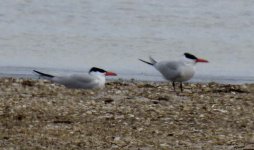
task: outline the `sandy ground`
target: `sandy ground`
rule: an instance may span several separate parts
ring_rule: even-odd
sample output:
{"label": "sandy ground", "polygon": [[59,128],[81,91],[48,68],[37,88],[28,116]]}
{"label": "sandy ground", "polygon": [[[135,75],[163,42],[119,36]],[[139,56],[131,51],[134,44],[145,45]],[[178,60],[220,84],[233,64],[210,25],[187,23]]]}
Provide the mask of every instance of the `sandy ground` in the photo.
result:
{"label": "sandy ground", "polygon": [[190,84],[186,83],[184,86],[184,92],[173,92],[171,84],[165,82],[161,83],[132,81],[113,81],[107,84],[105,89],[101,90],[73,90],[41,80],[37,81],[33,80],[2,78],[0,81],[0,149],[135,149],[147,150],[162,149],[247,149],[254,148],[254,85],[225,85],[213,83],[201,84]]}

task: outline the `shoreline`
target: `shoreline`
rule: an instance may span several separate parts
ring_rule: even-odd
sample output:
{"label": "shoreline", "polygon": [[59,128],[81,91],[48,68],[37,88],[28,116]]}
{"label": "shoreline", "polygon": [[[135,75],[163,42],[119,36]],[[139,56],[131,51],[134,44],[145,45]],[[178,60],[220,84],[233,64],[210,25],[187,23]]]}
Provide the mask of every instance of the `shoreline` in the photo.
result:
{"label": "shoreline", "polygon": [[253,112],[254,104],[254,84],[235,85],[211,83],[184,83],[184,92],[173,92],[171,84],[162,82],[122,81],[109,81],[104,89],[92,90],[75,90],[56,85],[44,80],[36,80],[9,78],[0,78],[0,148],[13,149],[184,149],[188,148],[199,149],[215,149],[254,148],[253,120],[254,116]]}
{"label": "shoreline", "polygon": [[[32,70],[36,69],[39,70],[53,74],[58,75],[82,74],[87,72],[81,71],[85,69],[79,69],[73,70],[61,68],[46,68],[36,67],[38,68],[30,67],[26,67],[4,66],[0,66],[0,78],[3,77],[25,78],[28,79],[36,79],[36,77],[33,73]],[[186,82],[193,83],[205,83],[214,82],[224,84],[250,84],[254,83],[254,76],[231,75],[201,75],[197,74],[190,80]],[[167,82],[159,73],[155,71],[151,73],[144,73],[142,72],[140,73],[124,71],[119,71],[121,72],[117,72],[118,76],[113,78],[109,78],[109,80],[129,80],[144,81]]]}

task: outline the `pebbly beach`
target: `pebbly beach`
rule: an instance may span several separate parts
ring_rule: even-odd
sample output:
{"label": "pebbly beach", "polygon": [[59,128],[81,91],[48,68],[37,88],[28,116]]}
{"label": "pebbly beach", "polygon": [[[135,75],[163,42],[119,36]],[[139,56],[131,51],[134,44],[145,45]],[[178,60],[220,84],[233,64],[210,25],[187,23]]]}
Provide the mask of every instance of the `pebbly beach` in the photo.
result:
{"label": "pebbly beach", "polygon": [[109,81],[104,89],[86,90],[76,90],[57,85],[45,80],[37,80],[17,78],[0,78],[0,148],[3,149],[142,149],[146,150],[159,149],[246,149],[254,147],[253,121],[254,115],[254,84],[239,84],[239,85],[211,83],[185,83],[183,92],[177,91],[173,91],[172,85],[167,82],[152,82],[129,80],[117,80]]}

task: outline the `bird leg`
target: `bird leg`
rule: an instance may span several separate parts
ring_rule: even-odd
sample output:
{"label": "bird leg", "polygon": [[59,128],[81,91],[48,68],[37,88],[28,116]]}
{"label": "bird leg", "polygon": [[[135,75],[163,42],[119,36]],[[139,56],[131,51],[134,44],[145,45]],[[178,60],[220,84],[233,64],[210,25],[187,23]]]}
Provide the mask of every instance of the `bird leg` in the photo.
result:
{"label": "bird leg", "polygon": [[174,90],[175,91],[176,91],[175,86],[175,82],[172,82],[172,83]]}
{"label": "bird leg", "polygon": [[183,87],[182,82],[180,82],[180,87],[182,93],[183,91]]}

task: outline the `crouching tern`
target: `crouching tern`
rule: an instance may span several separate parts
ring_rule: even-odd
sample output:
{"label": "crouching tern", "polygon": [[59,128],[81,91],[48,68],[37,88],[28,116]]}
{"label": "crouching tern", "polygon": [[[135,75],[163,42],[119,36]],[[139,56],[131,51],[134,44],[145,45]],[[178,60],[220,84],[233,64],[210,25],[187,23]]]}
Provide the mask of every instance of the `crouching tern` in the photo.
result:
{"label": "crouching tern", "polygon": [[52,81],[52,82],[66,86],[67,88],[84,89],[88,89],[103,88],[105,85],[106,80],[105,76],[116,76],[117,74],[113,72],[106,71],[102,69],[96,67],[92,67],[89,72],[90,73],[82,75],[78,75],[62,76],[56,76],[52,75],[37,71],[38,70],[33,70],[36,74],[45,79]]}
{"label": "crouching tern", "polygon": [[159,71],[166,80],[171,81],[173,86],[175,92],[175,82],[180,82],[180,87],[182,92],[183,91],[182,82],[190,80],[193,76],[195,72],[195,67],[194,67],[196,63],[208,63],[208,61],[204,59],[198,58],[195,56],[189,53],[184,53],[184,57],[181,59],[177,61],[161,61],[159,62],[155,61],[150,55],[150,62],[140,59],[139,60],[145,63],[155,67],[155,69]]}

